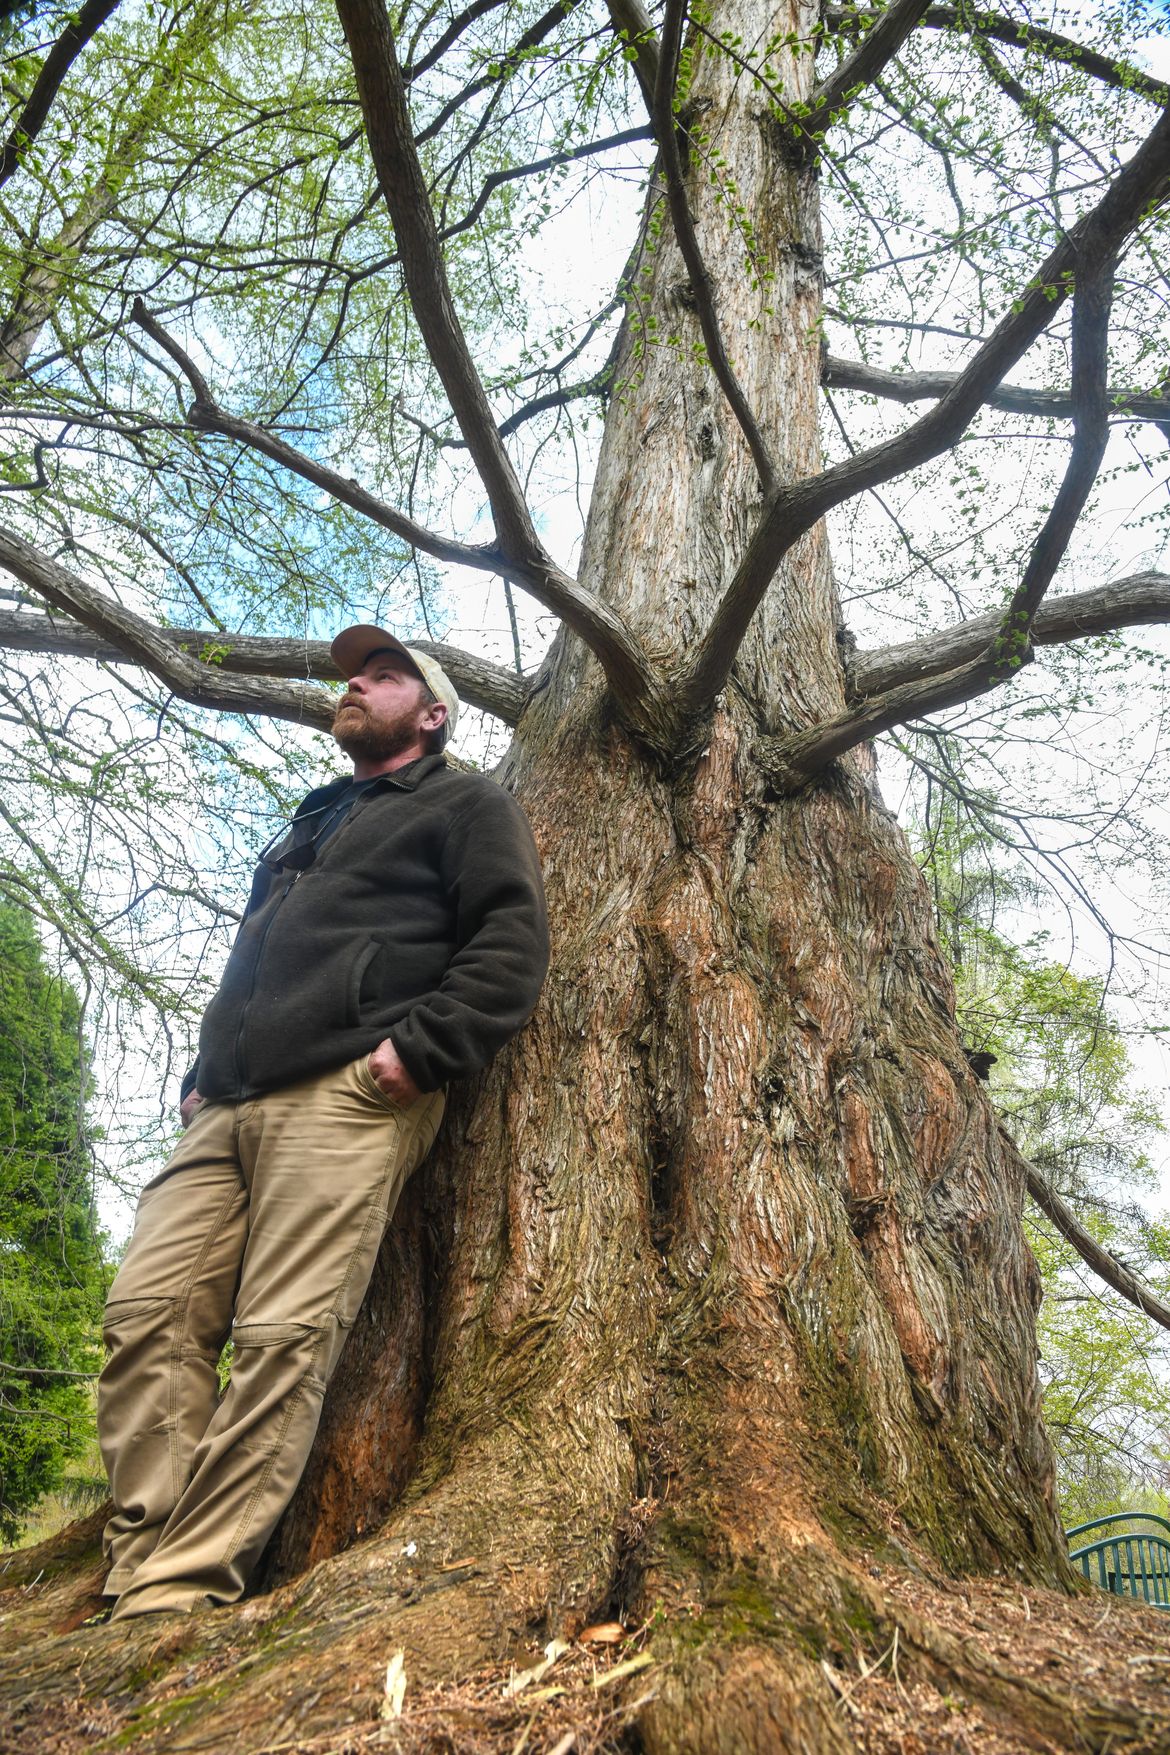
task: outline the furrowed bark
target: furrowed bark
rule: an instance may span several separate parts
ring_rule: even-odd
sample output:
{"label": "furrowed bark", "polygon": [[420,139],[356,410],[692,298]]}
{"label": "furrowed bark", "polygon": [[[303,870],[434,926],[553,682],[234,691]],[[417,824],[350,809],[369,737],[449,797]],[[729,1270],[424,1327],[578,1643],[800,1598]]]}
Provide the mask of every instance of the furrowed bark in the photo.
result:
{"label": "furrowed bark", "polygon": [[704,263],[686,191],[678,134],[686,135],[675,116],[674,99],[686,6],[685,0],[667,0],[653,106],[653,119],[676,239],[689,277],[689,291],[697,312],[707,357],[753,457],[763,493],[773,493],[777,474],[771,452],[726,352],[716,308],[713,282]]}

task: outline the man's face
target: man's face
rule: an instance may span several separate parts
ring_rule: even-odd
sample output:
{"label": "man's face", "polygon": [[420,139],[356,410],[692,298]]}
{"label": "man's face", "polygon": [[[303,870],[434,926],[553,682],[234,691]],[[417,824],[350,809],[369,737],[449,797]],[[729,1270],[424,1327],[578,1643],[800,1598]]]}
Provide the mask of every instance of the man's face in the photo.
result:
{"label": "man's face", "polygon": [[423,723],[434,705],[420,677],[398,653],[388,651],[372,655],[363,667],[349,682],[347,690],[338,702],[332,727],[335,740],[350,759],[385,760],[409,750],[424,737]]}

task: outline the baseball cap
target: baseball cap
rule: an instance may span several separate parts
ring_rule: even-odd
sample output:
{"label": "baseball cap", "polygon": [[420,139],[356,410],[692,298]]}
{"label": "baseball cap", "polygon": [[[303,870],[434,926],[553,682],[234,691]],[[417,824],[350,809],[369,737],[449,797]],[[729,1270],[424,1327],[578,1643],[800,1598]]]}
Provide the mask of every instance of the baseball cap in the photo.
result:
{"label": "baseball cap", "polygon": [[330,652],[337,669],[347,680],[361,670],[373,652],[389,648],[399,653],[424,682],[435,699],[447,707],[444,742],[453,737],[460,706],[459,696],[446,673],[435,659],[420,650],[407,646],[387,630],[371,624],[358,624],[342,630],[331,643]]}

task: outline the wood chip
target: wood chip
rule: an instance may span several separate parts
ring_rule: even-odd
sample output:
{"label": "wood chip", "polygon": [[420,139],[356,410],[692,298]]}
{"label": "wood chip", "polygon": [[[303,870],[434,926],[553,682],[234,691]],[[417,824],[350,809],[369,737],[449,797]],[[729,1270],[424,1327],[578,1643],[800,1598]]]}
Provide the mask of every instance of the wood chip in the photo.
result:
{"label": "wood chip", "polygon": [[650,1653],[644,1652],[613,1667],[593,1677],[591,1685],[595,1688],[605,1687],[651,1665],[656,1661]]}
{"label": "wood chip", "polygon": [[615,1644],[620,1643],[626,1636],[626,1631],[622,1624],[616,1621],[592,1625],[584,1629],[578,1636],[579,1643]]}

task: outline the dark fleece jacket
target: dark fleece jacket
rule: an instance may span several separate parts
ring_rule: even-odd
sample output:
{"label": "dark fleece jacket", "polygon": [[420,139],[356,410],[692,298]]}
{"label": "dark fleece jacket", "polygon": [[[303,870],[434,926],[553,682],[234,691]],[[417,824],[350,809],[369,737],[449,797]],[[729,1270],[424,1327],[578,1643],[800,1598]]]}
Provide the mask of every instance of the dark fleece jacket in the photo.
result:
{"label": "dark fleece jacket", "polygon": [[[386,776],[358,800],[347,819],[303,872],[257,867],[249,906],[220,983],[202,1021],[199,1058],[184,1084],[210,1101],[245,1098],[301,1080],[367,1054],[388,1036],[423,1092],[481,1069],[526,1021],[536,1003],[548,963],[547,923],[538,855],[527,818],[509,794],[481,775],[457,771],[436,753]],[[290,840],[305,841],[349,779],[310,792],[297,811]]]}

